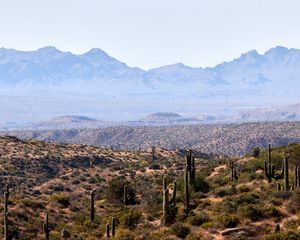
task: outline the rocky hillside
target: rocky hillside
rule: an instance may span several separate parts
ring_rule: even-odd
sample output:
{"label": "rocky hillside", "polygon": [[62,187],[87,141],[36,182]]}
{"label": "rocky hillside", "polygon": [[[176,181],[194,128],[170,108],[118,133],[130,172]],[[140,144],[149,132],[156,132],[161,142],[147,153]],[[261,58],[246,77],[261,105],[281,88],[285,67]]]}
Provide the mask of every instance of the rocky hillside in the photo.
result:
{"label": "rocky hillside", "polygon": [[1,132],[0,134],[7,134],[14,135],[23,139],[30,139],[32,138],[44,141],[67,143],[88,144],[98,146],[109,147],[113,146],[116,149],[130,150],[147,149],[152,146],[175,150],[177,148],[184,148],[189,147],[208,154],[211,153],[232,156],[241,156],[252,151],[253,147],[266,147],[270,143],[275,146],[285,145],[291,142],[300,142],[300,122],[284,122],[274,123],[269,123],[226,124],[202,125],[197,125],[154,127],[111,127],[98,129],[64,130],[34,131]]}
{"label": "rocky hillside", "polygon": [[[23,141],[13,137],[1,137],[0,142],[0,188],[2,193],[7,190],[6,184],[9,184],[9,192],[7,213],[8,239],[45,239],[44,230],[50,233],[50,239],[107,239],[107,229],[111,236],[118,240],[131,239],[149,240],[168,239],[203,239],[207,240],[252,239],[270,240],[277,239],[299,239],[300,209],[300,201],[299,180],[294,186],[293,166],[299,166],[300,145],[292,144],[287,148],[281,147],[271,150],[271,160],[276,174],[280,173],[284,156],[289,156],[289,176],[268,182],[264,173],[264,161],[269,158],[266,150],[256,151],[256,157],[246,157],[230,159],[193,152],[185,156],[186,152],[182,150],[170,151],[159,148],[150,148],[146,151],[124,152],[84,145],[75,145],[48,143],[33,140]],[[47,213],[50,218],[43,231],[43,223]],[[0,228],[3,229],[3,215],[0,215]],[[1,212],[5,200],[1,198]],[[285,179],[288,179],[289,187],[287,188]],[[113,235],[112,226],[116,230]],[[279,184],[282,190],[277,190]]]}

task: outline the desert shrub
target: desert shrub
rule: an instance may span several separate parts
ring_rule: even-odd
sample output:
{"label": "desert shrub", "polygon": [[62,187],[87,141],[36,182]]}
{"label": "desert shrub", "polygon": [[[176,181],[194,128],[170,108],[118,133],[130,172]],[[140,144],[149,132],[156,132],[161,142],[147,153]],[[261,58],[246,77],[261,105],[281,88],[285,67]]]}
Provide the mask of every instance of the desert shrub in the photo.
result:
{"label": "desert shrub", "polygon": [[259,199],[259,196],[257,194],[253,193],[247,193],[243,194],[237,197],[237,203],[238,205],[247,204],[254,204],[258,203]]}
{"label": "desert shrub", "polygon": [[249,219],[253,221],[256,221],[264,217],[264,212],[262,206],[253,204],[248,204],[250,205],[241,206],[238,210],[240,216],[241,214],[241,216]]}
{"label": "desert shrub", "polygon": [[197,175],[195,179],[194,188],[195,192],[200,192],[200,191],[204,193],[210,192],[209,191],[209,185],[207,181],[201,176]]}
{"label": "desert shrub", "polygon": [[260,148],[259,147],[255,147],[252,152],[252,156],[256,158],[260,157]]}
{"label": "desert shrub", "polygon": [[44,203],[36,201],[35,201],[28,199],[23,199],[22,202],[25,205],[23,206],[29,207],[33,209],[39,209],[37,208],[44,209],[45,209]]}
{"label": "desert shrub", "polygon": [[116,236],[116,240],[134,240],[134,235],[128,230],[122,230],[124,229],[117,231]]}
{"label": "desert shrub", "polygon": [[292,231],[287,231],[289,232],[285,232],[275,233],[271,234],[265,237],[264,240],[296,240],[300,239],[300,234]]}
{"label": "desert shrub", "polygon": [[251,190],[248,186],[244,185],[240,185],[242,186],[238,187],[238,191],[241,193],[250,192]]}
{"label": "desert shrub", "polygon": [[120,216],[120,221],[122,225],[126,228],[131,230],[135,228],[139,221],[142,215],[141,212],[138,211],[134,209],[130,209],[130,210],[125,212],[125,213]]}
{"label": "desert shrub", "polygon": [[199,226],[209,221],[209,219],[207,215],[208,214],[202,213],[201,214],[197,214],[193,216],[189,217],[189,219],[188,219],[191,224],[191,225],[195,226]]}
{"label": "desert shrub", "polygon": [[181,223],[175,223],[175,224],[171,226],[171,229],[174,234],[178,237],[180,238],[184,238],[190,233],[190,229],[186,226]]}
{"label": "desert shrub", "polygon": [[288,207],[288,211],[291,213],[295,214],[300,212],[300,189],[296,189],[298,190],[294,191],[292,196],[289,202]]}
{"label": "desert shrub", "polygon": [[152,163],[149,168],[150,169],[154,170],[158,170],[162,168],[161,167],[158,163]]}
{"label": "desert shrub", "polygon": [[125,184],[127,186],[128,200],[128,204],[136,204],[136,196],[135,191],[128,181],[125,180],[120,178],[121,177],[117,177],[109,181],[108,186],[107,195],[108,199],[114,200],[118,202],[122,202],[123,200],[124,192],[124,188]]}
{"label": "desert shrub", "polygon": [[251,161],[247,161],[243,166],[243,171],[252,172],[254,172],[260,169],[263,169],[264,167],[264,163],[262,159],[260,158],[257,158],[253,159]]}
{"label": "desert shrub", "polygon": [[239,220],[237,216],[233,215],[224,214],[219,217],[219,220],[225,228],[231,228],[236,227],[239,222]]}
{"label": "desert shrub", "polygon": [[66,208],[70,205],[69,197],[62,193],[58,193],[56,194],[55,194],[51,196],[51,200],[56,202],[60,204],[62,206]]}
{"label": "desert shrub", "polygon": [[224,187],[225,188],[220,188],[215,190],[214,193],[217,197],[224,197],[230,195],[234,194],[233,193],[232,188]]}
{"label": "desert shrub", "polygon": [[225,200],[224,202],[223,200],[222,206],[222,210],[226,213],[232,213],[236,212],[238,204],[237,206],[237,203],[235,201]]}
{"label": "desert shrub", "polygon": [[278,218],[282,217],[282,213],[275,207],[270,207],[265,210],[267,216],[271,217]]}
{"label": "desert shrub", "polygon": [[273,193],[273,196],[276,198],[285,200],[291,198],[292,194],[290,191],[286,191],[282,190],[284,191],[277,191]]}
{"label": "desert shrub", "polygon": [[203,208],[205,208],[211,206],[211,201],[209,200],[203,200],[199,203],[198,207]]}
{"label": "desert shrub", "polygon": [[64,185],[60,183],[61,184],[54,185],[50,185],[49,188],[50,189],[56,192],[60,192],[64,191]]}
{"label": "desert shrub", "polygon": [[228,182],[229,181],[228,177],[215,177],[217,178],[213,179],[213,183],[218,186],[225,186]]}

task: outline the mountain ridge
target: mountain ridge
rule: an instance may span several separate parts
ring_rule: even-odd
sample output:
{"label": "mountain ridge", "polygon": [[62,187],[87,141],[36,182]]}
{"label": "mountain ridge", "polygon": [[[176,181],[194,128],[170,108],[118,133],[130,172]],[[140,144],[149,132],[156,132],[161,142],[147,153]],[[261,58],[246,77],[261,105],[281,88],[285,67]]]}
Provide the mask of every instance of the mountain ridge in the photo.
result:
{"label": "mountain ridge", "polygon": [[275,47],[260,55],[255,49],[248,52],[231,61],[221,63],[213,67],[192,67],[179,63],[146,70],[136,67],[131,67],[108,54],[103,50],[95,48],[81,54],[74,54],[70,52],[63,52],[53,47],[45,47],[34,51],[20,51],[2,48],[0,50],[0,110],[2,114],[1,122],[16,125],[26,122],[41,121],[54,117],[74,114],[88,116],[93,116],[98,119],[121,121],[136,120],[152,112],[176,112],[189,116],[200,114],[231,116],[243,110],[254,108],[270,107],[300,102],[300,97],[297,90],[300,86],[300,50],[281,47]]}

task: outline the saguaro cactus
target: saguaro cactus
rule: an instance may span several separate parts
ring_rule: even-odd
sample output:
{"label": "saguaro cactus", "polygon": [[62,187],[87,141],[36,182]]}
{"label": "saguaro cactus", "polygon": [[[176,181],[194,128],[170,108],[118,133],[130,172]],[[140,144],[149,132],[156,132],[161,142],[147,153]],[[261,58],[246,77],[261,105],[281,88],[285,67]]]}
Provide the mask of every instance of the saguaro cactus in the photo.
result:
{"label": "saguaro cactus", "polygon": [[168,190],[167,188],[163,190],[163,218],[164,224],[167,224],[169,221],[170,212],[169,211],[169,188]]}
{"label": "saguaro cactus", "polygon": [[268,150],[268,161],[264,161],[264,171],[265,175],[268,180],[268,182],[271,182],[274,177],[275,173],[274,165],[272,164],[271,153],[271,146],[269,143]]}
{"label": "saguaro cactus", "polygon": [[196,174],[195,162],[195,158],[192,153],[192,150],[188,150],[186,156],[186,163],[188,170],[189,185],[190,185],[194,186]]}
{"label": "saguaro cactus", "polygon": [[7,198],[9,198],[9,184],[7,184],[6,187]]}
{"label": "saguaro cactus", "polygon": [[300,187],[300,170],[299,166],[295,166],[294,169],[294,185],[295,189],[298,187]]}
{"label": "saguaro cactus", "polygon": [[174,209],[176,206],[176,200],[177,188],[177,184],[175,180],[173,183],[173,195],[171,201],[173,203]]}
{"label": "saguaro cactus", "polygon": [[8,200],[9,194],[10,193],[6,192],[4,194],[4,215],[3,213],[4,217],[4,226],[3,224],[4,230],[4,240],[8,240]]}
{"label": "saguaro cactus", "polygon": [[238,180],[237,169],[237,168],[233,161],[231,161],[229,162],[230,172],[230,180],[232,181],[236,181]]}
{"label": "saguaro cactus", "polygon": [[186,164],[184,171],[184,192],[185,206],[188,210],[189,206],[189,202],[190,200],[189,191],[189,178],[188,174],[189,175],[188,167]]}
{"label": "saguaro cactus", "polygon": [[277,183],[277,190],[280,191],[281,191],[281,184],[279,183]]}
{"label": "saguaro cactus", "polygon": [[95,204],[94,200],[94,196],[95,194],[93,190],[90,195],[90,219],[93,223],[94,222],[95,216],[95,207],[94,202]]}
{"label": "saguaro cactus", "polygon": [[289,169],[288,160],[286,157],[284,160],[284,190],[288,190],[286,191],[290,190],[289,181]]}
{"label": "saguaro cactus", "polygon": [[177,185],[175,181],[173,183],[173,192],[172,197],[169,201],[169,190],[167,187],[166,181],[166,177],[164,177],[163,180],[163,222],[164,224],[168,224],[175,216],[176,212],[176,201]]}
{"label": "saguaro cactus", "polygon": [[115,219],[116,218],[112,217],[111,224],[111,229],[112,237],[115,237]]}
{"label": "saguaro cactus", "polygon": [[106,224],[106,238],[109,239],[110,237],[110,228],[109,224]]}
{"label": "saguaro cactus", "polygon": [[43,228],[45,236],[45,240],[49,240],[50,231],[51,231],[49,227],[49,218],[48,214],[46,214],[45,219],[43,224]]}
{"label": "saguaro cactus", "polygon": [[124,205],[128,205],[128,189],[127,185],[124,186],[124,190],[123,199]]}

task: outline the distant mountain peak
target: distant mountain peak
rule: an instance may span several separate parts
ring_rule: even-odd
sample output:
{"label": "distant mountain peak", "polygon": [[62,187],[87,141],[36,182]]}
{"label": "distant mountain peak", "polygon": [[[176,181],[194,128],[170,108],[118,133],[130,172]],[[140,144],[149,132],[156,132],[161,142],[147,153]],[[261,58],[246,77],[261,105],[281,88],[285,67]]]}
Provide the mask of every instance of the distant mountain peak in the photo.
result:
{"label": "distant mountain peak", "polygon": [[153,113],[148,115],[148,116],[143,119],[145,121],[161,121],[177,119],[181,118],[183,117],[179,115],[179,114],[171,112],[156,112],[158,113]]}
{"label": "distant mountain peak", "polygon": [[262,56],[255,50],[250,50],[252,51],[249,51],[245,53],[241,54],[240,58],[238,59],[253,58],[258,58]]}
{"label": "distant mountain peak", "polygon": [[58,53],[62,52],[55,47],[53,46],[46,46],[41,48],[40,48],[36,51],[41,52],[53,53],[57,53],[60,52]]}
{"label": "distant mountain peak", "polygon": [[290,52],[291,49],[281,46],[277,46],[273,48],[272,48],[265,52],[265,55],[277,54],[278,55],[284,55]]}
{"label": "distant mountain peak", "polygon": [[81,55],[83,56],[96,57],[100,57],[98,56],[102,57],[104,56],[105,57],[109,57],[111,58],[106,52],[99,48],[93,48],[91,49],[87,52]]}

